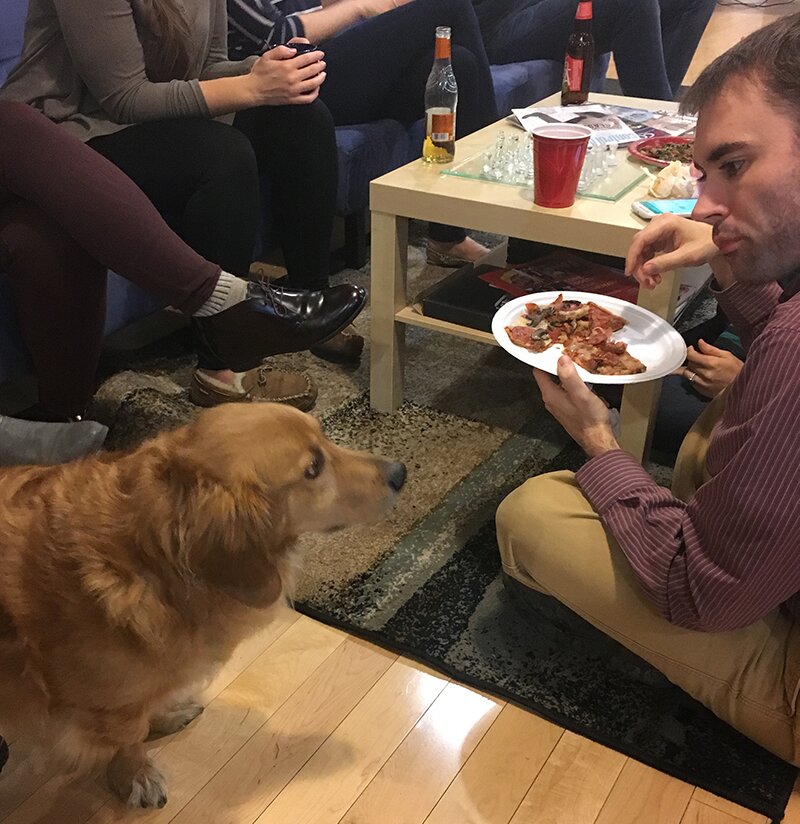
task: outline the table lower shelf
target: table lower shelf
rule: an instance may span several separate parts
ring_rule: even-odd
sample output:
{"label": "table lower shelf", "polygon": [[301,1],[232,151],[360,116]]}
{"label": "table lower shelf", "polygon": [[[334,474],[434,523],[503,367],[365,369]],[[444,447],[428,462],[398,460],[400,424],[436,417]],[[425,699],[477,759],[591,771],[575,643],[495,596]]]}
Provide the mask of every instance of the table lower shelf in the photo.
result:
{"label": "table lower shelf", "polygon": [[408,306],[395,313],[395,320],[408,325],[417,326],[484,343],[497,346],[498,344],[494,336],[490,333],[431,317],[426,316],[422,314],[412,306]]}

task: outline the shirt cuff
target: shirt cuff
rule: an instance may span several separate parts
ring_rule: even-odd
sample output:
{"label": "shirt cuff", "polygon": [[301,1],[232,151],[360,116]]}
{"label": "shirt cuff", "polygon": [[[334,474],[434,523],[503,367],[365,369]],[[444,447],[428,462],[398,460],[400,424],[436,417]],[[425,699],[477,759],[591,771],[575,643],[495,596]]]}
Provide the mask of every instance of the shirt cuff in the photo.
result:
{"label": "shirt cuff", "polygon": [[592,458],[576,472],[576,480],[596,511],[601,515],[612,505],[620,499],[635,497],[637,492],[645,488],[658,487],[654,480],[630,454],[621,449],[617,449]]}

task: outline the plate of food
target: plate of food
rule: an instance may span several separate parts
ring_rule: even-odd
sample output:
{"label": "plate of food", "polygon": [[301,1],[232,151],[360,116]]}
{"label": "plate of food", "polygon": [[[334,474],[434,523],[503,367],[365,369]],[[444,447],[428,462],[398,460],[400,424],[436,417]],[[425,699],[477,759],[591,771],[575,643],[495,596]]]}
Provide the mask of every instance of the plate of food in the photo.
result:
{"label": "plate of food", "polygon": [[632,143],[628,145],[628,150],[631,155],[642,162],[654,166],[665,167],[675,161],[689,165],[692,161],[692,157],[694,141],[694,137],[672,136],[662,136],[649,138]]}
{"label": "plate of food", "polygon": [[576,363],[578,373],[585,382],[596,384],[624,384],[649,381],[666,376],[684,363],[687,351],[683,339],[669,323],[648,310],[620,299],[592,293],[573,291],[551,291],[522,296],[506,303],[494,314],[491,331],[502,348],[521,361],[555,375],[560,354],[565,353]]}

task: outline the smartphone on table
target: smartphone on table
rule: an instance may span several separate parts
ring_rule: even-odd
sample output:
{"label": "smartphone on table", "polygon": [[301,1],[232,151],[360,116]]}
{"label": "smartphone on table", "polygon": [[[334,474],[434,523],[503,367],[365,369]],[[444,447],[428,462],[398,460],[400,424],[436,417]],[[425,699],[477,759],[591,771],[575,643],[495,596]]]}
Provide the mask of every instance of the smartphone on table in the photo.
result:
{"label": "smartphone on table", "polygon": [[690,199],[667,199],[637,200],[631,206],[633,213],[645,220],[649,220],[654,217],[661,214],[675,214],[681,216],[690,216],[697,202],[696,198]]}

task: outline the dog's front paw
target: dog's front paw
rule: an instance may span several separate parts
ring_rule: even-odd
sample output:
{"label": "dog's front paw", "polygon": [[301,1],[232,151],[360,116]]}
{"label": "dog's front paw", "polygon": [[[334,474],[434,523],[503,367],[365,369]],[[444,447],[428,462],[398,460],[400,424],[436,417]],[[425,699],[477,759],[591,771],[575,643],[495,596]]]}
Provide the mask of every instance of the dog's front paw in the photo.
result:
{"label": "dog's front paw", "polygon": [[131,789],[126,801],[128,807],[151,809],[164,807],[167,801],[166,779],[163,775],[149,760],[145,765],[133,778]]}
{"label": "dog's front paw", "polygon": [[151,719],[149,737],[154,738],[176,733],[184,728],[204,711],[204,706],[194,702],[188,702],[177,704]]}
{"label": "dog's front paw", "polygon": [[163,808],[167,802],[166,779],[148,758],[139,758],[138,747],[136,752],[119,751],[108,766],[108,779],[110,787],[121,800],[129,807],[150,809]]}

